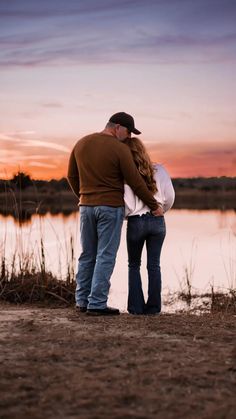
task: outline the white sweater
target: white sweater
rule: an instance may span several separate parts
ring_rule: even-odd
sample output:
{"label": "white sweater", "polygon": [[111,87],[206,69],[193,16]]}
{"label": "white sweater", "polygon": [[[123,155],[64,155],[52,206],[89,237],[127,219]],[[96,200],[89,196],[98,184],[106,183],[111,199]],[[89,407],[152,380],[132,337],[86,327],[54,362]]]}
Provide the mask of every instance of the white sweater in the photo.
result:
{"label": "white sweater", "polygon": [[[162,204],[164,213],[168,211],[172,207],[175,198],[175,194],[173,186],[170,177],[168,173],[163,166],[159,164],[154,164],[154,179],[155,179],[158,191],[156,192],[154,196],[157,201]],[[124,186],[125,216],[129,216],[140,215],[150,212],[150,208],[143,203],[134,193],[132,189],[126,184]]]}

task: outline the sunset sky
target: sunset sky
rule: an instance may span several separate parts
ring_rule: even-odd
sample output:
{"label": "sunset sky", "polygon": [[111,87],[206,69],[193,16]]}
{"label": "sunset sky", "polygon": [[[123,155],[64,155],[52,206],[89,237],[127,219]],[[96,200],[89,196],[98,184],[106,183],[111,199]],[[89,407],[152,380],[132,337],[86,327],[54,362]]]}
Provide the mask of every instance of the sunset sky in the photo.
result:
{"label": "sunset sky", "polygon": [[0,0],[0,178],[9,178],[18,169],[26,171],[34,178],[59,178],[66,175],[69,154],[77,139],[89,133],[102,130],[111,115],[119,110],[131,113],[153,160],[164,164],[172,177],[236,175],[236,0],[88,0]]}

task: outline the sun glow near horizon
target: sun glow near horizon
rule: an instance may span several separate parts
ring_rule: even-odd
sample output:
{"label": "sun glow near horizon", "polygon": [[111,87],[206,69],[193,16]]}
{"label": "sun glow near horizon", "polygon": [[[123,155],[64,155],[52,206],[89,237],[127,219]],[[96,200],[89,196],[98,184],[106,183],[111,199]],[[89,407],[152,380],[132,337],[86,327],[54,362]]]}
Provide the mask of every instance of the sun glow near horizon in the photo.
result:
{"label": "sun glow near horizon", "polygon": [[1,95],[0,108],[0,176],[9,178],[19,169],[30,174],[32,178],[50,179],[66,177],[69,154],[77,140],[87,134],[102,130],[110,116],[115,112],[124,111],[133,115],[137,127],[143,133],[140,137],[146,145],[152,159],[165,165],[172,177],[213,176],[236,176],[236,82],[236,35],[235,30],[236,6],[233,1],[216,5],[213,0],[161,3],[150,0],[146,2],[129,0],[120,4],[105,0],[102,8],[93,0],[83,4],[74,0],[33,3],[28,0],[14,1],[0,4],[0,57]]}
{"label": "sun glow near horizon", "polygon": [[[182,143],[174,147],[172,143],[166,144],[167,143],[153,144],[147,143],[146,146],[152,161],[164,165],[170,174],[172,178],[181,177],[215,177],[226,176],[233,177],[236,175],[235,170],[235,160],[229,156],[233,156],[233,150],[230,143],[227,145],[219,143],[217,147],[214,143],[214,148],[210,148],[206,143],[204,146],[197,143],[193,144]],[[19,163],[19,152],[16,157],[12,157],[15,153],[11,152],[12,163],[5,165],[0,162],[0,178],[5,179],[10,179],[13,175],[19,171],[29,174],[31,178],[44,180],[57,179],[67,176],[67,171],[70,152],[69,151],[61,153],[57,148],[55,143],[55,148],[44,147],[45,154],[37,154],[38,149],[34,155],[32,148],[28,148],[28,155],[21,154],[21,163]]]}

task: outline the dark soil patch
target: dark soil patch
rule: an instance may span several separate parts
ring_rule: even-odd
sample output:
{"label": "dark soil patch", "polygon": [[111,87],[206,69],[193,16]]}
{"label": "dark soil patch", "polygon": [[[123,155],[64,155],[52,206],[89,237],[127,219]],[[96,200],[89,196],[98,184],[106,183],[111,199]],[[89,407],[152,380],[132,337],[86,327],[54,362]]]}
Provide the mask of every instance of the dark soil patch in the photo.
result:
{"label": "dark soil patch", "polygon": [[236,346],[235,316],[218,314],[212,315],[164,314],[160,316],[132,316],[125,314],[112,318],[104,317],[95,318],[76,313],[73,308],[39,308],[2,304],[0,314],[0,419],[75,418],[91,419],[110,418],[210,418],[234,418],[236,409]]}

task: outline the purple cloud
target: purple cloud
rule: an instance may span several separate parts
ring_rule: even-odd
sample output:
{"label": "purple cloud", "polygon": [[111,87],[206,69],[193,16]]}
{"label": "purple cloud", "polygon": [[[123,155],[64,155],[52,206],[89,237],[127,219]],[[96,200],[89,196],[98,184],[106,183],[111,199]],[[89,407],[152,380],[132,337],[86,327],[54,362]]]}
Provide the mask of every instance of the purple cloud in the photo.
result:
{"label": "purple cloud", "polygon": [[179,63],[236,61],[236,33],[235,29],[236,11],[236,3],[231,0],[199,0],[198,2],[181,0],[149,0],[145,3],[141,0],[123,0],[119,2],[108,0],[98,2],[91,0],[82,3],[75,0],[41,1],[37,3],[25,0],[19,2],[15,0],[10,2],[2,0],[0,4],[0,20],[1,24],[0,45],[0,63],[3,67],[14,66],[30,66],[68,64],[79,65],[83,64],[116,63],[140,63],[144,62],[157,63]]}

